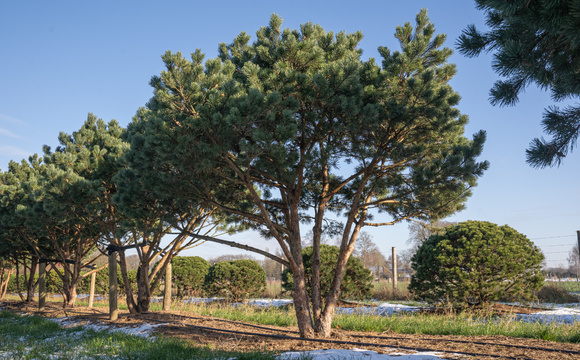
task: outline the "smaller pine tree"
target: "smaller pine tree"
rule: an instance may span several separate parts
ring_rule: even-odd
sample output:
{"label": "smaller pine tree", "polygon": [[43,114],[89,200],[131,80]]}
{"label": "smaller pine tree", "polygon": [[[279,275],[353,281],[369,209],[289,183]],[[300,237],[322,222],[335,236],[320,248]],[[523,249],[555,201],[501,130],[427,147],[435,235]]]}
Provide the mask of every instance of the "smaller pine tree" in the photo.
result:
{"label": "smaller pine tree", "polygon": [[468,221],[447,228],[427,239],[420,247],[412,259],[412,267],[415,272],[412,276],[409,288],[418,298],[432,303],[447,302],[457,308],[464,308],[470,306],[485,306],[494,301],[502,299],[519,299],[532,300],[533,292],[543,285],[543,277],[541,273],[541,263],[544,257],[536,246],[523,235],[507,225],[502,226],[482,221]]}
{"label": "smaller pine tree", "polygon": [[204,283],[204,287],[208,295],[222,297],[232,301],[239,301],[263,294],[266,286],[266,273],[260,265],[256,261],[245,259],[240,260],[226,261],[219,262],[210,267]]}
{"label": "smaller pine tree", "polygon": [[203,287],[205,279],[211,265],[208,261],[198,256],[191,257],[174,257],[172,260],[172,281],[177,289],[177,297],[180,298],[191,296],[198,296],[202,294],[204,290]]}
{"label": "smaller pine tree", "polygon": [[[372,287],[372,276],[371,271],[365,268],[359,258],[352,256],[348,260],[341,287],[341,292],[340,299],[361,299],[370,298]],[[335,246],[321,244],[320,255],[320,287],[323,300],[328,295],[334,274],[334,268],[338,259],[340,249]],[[307,290],[310,295],[312,291],[312,280],[311,275],[313,248],[314,247],[310,246],[303,249],[302,253],[305,272],[307,275]],[[288,292],[292,291],[293,284],[292,275],[289,269],[285,269],[282,275],[283,285],[283,289]]]}

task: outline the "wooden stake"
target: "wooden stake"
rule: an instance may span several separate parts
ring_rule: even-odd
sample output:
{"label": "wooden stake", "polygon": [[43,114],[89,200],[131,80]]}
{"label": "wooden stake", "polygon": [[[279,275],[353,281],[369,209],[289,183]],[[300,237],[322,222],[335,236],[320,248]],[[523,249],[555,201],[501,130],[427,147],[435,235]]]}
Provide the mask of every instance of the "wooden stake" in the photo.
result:
{"label": "wooden stake", "polygon": [[93,307],[95,290],[96,278],[96,272],[93,272],[91,275],[90,289],[89,296],[88,307],[91,308]]}
{"label": "wooden stake", "polygon": [[38,279],[39,287],[39,311],[44,311],[45,307],[46,299],[46,262],[40,262],[39,267],[39,281]]}
{"label": "wooden stake", "polygon": [[172,280],[172,265],[170,261],[167,265],[165,275],[165,287],[164,291],[163,308],[164,311],[168,311],[170,310],[171,302]]}
{"label": "wooden stake", "polygon": [[396,247],[392,247],[392,263],[393,275],[392,273],[393,279],[393,289],[396,293],[397,289],[398,276],[397,273],[397,262],[396,251]]}
{"label": "wooden stake", "polygon": [[116,252],[112,252],[109,255],[109,306],[110,320],[115,322],[118,318],[118,314],[117,299],[118,294],[117,277],[117,269]]}

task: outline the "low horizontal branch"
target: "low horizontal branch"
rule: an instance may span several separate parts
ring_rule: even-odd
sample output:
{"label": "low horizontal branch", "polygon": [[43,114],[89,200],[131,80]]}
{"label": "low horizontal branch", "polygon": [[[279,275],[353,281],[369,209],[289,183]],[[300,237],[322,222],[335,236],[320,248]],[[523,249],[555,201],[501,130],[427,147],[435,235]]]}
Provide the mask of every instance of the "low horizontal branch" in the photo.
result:
{"label": "low horizontal branch", "polygon": [[[206,235],[196,234],[185,231],[186,234],[192,237],[201,239],[207,241],[214,242],[222,244],[252,252],[260,254],[277,262],[287,267],[291,267],[290,266],[289,262],[281,258],[263,250],[253,247],[235,242],[211,237]],[[171,233],[169,234],[178,235],[182,233]]]}

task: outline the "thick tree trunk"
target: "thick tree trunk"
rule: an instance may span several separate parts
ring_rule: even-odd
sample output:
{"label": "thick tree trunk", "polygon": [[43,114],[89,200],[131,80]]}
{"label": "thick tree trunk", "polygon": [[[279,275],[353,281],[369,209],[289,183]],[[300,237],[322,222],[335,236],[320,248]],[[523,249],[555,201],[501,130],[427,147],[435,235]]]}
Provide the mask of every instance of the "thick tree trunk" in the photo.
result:
{"label": "thick tree trunk", "polygon": [[0,300],[1,300],[5,297],[9,283],[11,275],[14,273],[15,269],[10,269],[6,270],[3,268],[1,273],[0,276]]}
{"label": "thick tree trunk", "polygon": [[75,275],[76,274],[71,275],[64,267],[69,265],[63,263],[63,272],[64,272],[62,280],[63,284],[63,308],[69,308],[73,307],[76,301],[77,295],[77,285],[80,278]]}
{"label": "thick tree trunk", "polygon": [[148,274],[149,270],[147,263],[140,263],[137,274],[138,287],[137,298],[137,302],[136,311],[139,313],[148,313],[149,309],[151,297]]}
{"label": "thick tree trunk", "polygon": [[[31,302],[34,298],[34,294],[36,286],[36,282],[34,280],[35,276],[33,275],[37,272],[38,258],[36,257],[32,257],[31,262],[30,270],[30,274],[27,280],[27,293],[26,302]],[[25,267],[25,280],[26,278],[26,265]]]}
{"label": "thick tree trunk", "polygon": [[139,312],[136,310],[137,305],[134,300],[130,281],[129,280],[127,271],[126,258],[123,250],[118,252],[120,265],[122,279],[125,286],[126,302],[128,309],[131,314],[135,314]]}
{"label": "thick tree trunk", "polygon": [[306,289],[305,279],[303,271],[298,274],[293,274],[293,291],[292,293],[300,336],[304,338],[310,338],[314,337],[314,330],[309,309],[309,298]]}
{"label": "thick tree trunk", "polygon": [[19,296],[22,301],[25,301],[25,299],[23,295],[21,290],[20,273],[19,261],[17,259],[16,262],[16,289]]}
{"label": "thick tree trunk", "polygon": [[74,307],[77,297],[77,284],[72,282],[64,292],[64,299],[63,308],[70,308]]}
{"label": "thick tree trunk", "polygon": [[361,225],[357,224],[354,229],[352,235],[348,237],[348,231],[350,228],[347,224],[336,265],[333,280],[328,294],[326,298],[326,303],[320,320],[315,323],[315,330],[318,335],[322,337],[330,337],[331,333],[331,324],[335,309],[338,302],[341,290],[341,286],[347,263],[354,249],[354,245],[360,231]]}

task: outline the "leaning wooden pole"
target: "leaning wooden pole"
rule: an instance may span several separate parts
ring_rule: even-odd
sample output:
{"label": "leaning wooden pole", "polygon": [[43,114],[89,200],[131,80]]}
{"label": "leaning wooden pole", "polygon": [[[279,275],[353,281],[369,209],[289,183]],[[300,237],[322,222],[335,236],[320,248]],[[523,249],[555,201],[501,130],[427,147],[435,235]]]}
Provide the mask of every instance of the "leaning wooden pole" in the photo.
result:
{"label": "leaning wooden pole", "polygon": [[118,310],[117,299],[118,295],[117,276],[117,270],[116,251],[109,251],[109,308],[110,320],[114,321],[118,319]]}
{"label": "leaning wooden pole", "polygon": [[169,311],[171,306],[172,281],[172,266],[171,262],[169,262],[166,267],[165,276],[165,285],[163,303],[163,310],[165,311]]}
{"label": "leaning wooden pole", "polygon": [[39,267],[39,276],[38,280],[39,288],[39,311],[43,311],[45,309],[46,299],[46,262],[42,261],[44,262],[40,262]]}
{"label": "leaning wooden pole", "polygon": [[393,280],[393,289],[396,293],[397,289],[398,278],[397,269],[397,264],[396,251],[396,247],[392,247],[392,264],[393,274],[392,272]]}

